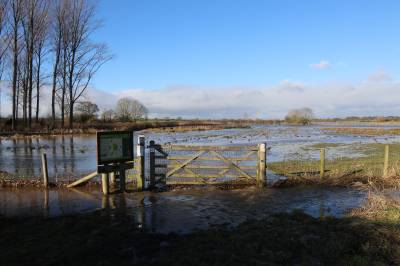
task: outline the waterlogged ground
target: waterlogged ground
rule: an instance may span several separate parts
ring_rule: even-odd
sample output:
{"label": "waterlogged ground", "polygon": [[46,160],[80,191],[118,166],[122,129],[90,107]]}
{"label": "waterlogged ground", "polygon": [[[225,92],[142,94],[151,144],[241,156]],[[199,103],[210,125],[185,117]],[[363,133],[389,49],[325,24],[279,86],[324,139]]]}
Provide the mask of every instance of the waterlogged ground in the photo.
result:
{"label": "waterlogged ground", "polygon": [[[117,194],[106,197],[102,195],[99,189],[68,190],[64,189],[51,190],[29,189],[0,189],[0,215],[9,217],[18,216],[56,216],[90,212],[101,209],[109,210],[111,215],[120,212],[129,215],[137,226],[156,232],[172,232],[183,233],[198,229],[208,228],[217,225],[236,225],[249,219],[260,219],[274,213],[285,212],[300,209],[316,217],[329,215],[341,217],[350,209],[361,206],[367,192],[354,189],[310,187],[292,187],[290,188],[266,188],[262,189],[250,188],[224,191],[213,188],[198,190],[185,190],[156,193],[149,192]],[[301,127],[277,126],[256,126],[246,129],[235,129],[189,132],[144,132],[147,142],[151,140],[161,144],[173,143],[184,144],[233,145],[266,143],[269,148],[267,155],[267,162],[276,162],[285,160],[318,158],[320,147],[327,148],[327,159],[342,157],[354,157],[365,156],[366,152],[363,147],[373,143],[400,143],[400,137],[387,135],[375,136],[363,136],[336,134],[323,130],[323,126]],[[28,178],[40,176],[40,155],[43,150],[47,153],[50,179],[54,180],[79,176],[96,170],[96,146],[95,135],[85,136],[64,136],[0,140],[0,171],[12,174],[19,178]],[[269,184],[280,177],[268,172],[267,175]]]}
{"label": "waterlogged ground", "polygon": [[153,232],[166,233],[172,232],[179,233],[186,233],[199,229],[204,229],[220,225],[234,226],[250,219],[262,219],[274,213],[288,212],[300,209],[315,217],[326,216],[343,216],[349,209],[359,207],[365,198],[365,192],[347,189],[331,188],[324,188],[299,187],[280,189],[265,188],[263,189],[251,188],[232,190],[203,189],[199,190],[173,191],[158,193],[147,192],[118,194],[107,196],[103,196],[99,190],[56,190],[22,189],[14,190],[0,189],[0,216],[12,217],[17,216],[42,216],[49,217],[90,212],[101,209],[109,210],[111,215],[123,212],[130,217],[136,226]]}
{"label": "waterlogged ground", "polygon": [[[267,153],[267,162],[289,160],[318,158],[319,154],[318,148],[327,147],[327,159],[342,157],[357,157],[365,155],[365,144],[376,143],[400,143],[400,136],[383,135],[379,136],[351,135],[337,134],[320,129],[329,126],[312,126],[308,127],[284,126],[253,126],[253,128],[217,130],[190,132],[171,132],[145,133],[147,142],[153,139],[156,143],[163,144],[170,143],[191,144],[228,145],[255,144],[266,142],[270,149]],[[0,139],[0,171],[15,174],[18,178],[40,176],[40,154],[42,150],[46,151],[48,159],[49,175],[54,179],[73,177],[79,177],[96,169],[96,141],[94,135],[85,135],[81,136],[64,136],[17,139]]]}

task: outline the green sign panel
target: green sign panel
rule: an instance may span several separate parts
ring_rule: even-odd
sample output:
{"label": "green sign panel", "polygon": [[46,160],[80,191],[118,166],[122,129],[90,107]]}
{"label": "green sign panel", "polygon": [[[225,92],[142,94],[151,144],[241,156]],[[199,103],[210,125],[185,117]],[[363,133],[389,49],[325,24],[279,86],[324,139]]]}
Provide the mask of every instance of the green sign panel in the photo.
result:
{"label": "green sign panel", "polygon": [[111,131],[107,132],[97,132],[97,155],[98,165],[101,165],[113,163],[118,163],[125,162],[133,160],[133,132],[129,131]]}

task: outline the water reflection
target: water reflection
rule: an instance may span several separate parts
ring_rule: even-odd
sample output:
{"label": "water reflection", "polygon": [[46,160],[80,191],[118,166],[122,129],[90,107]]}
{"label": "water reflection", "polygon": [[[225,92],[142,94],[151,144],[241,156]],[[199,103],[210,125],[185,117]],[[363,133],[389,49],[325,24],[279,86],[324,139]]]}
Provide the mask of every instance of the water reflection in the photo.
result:
{"label": "water reflection", "polygon": [[249,219],[259,219],[277,212],[283,212],[300,209],[316,217],[341,216],[349,209],[359,207],[365,197],[365,192],[337,188],[333,189],[306,188],[270,189],[247,188],[233,191],[210,190],[173,191],[160,193],[141,192],[137,193],[114,194],[105,196],[98,190],[80,190],[76,189],[68,190],[38,190],[26,189],[12,190],[0,189],[0,215],[11,216],[55,216],[89,212],[99,210],[104,210],[106,214],[123,213],[129,215],[138,227],[143,227],[147,230],[166,233],[171,232],[184,233],[197,229],[202,229],[218,225],[236,225]]}
{"label": "water reflection", "polygon": [[[351,149],[353,143],[394,142],[400,142],[400,136],[365,136],[343,135],[333,135],[321,129],[321,126],[300,127],[280,126],[255,126],[251,128],[243,129],[214,130],[195,132],[174,132],[146,133],[146,142],[153,140],[157,143],[163,144],[167,143],[225,145],[240,144],[256,144],[265,141],[270,148],[267,153],[268,162],[292,159],[300,156],[304,159],[317,158],[320,153],[305,149],[310,145],[318,143],[339,143],[344,144],[330,148],[327,154],[327,159],[346,156],[360,156],[360,152]],[[47,151],[50,178],[77,177],[92,172],[96,167],[96,139],[94,135],[81,135],[77,136],[63,135],[37,138],[5,139],[0,140],[0,170],[16,174],[20,177],[40,176],[40,150]]]}

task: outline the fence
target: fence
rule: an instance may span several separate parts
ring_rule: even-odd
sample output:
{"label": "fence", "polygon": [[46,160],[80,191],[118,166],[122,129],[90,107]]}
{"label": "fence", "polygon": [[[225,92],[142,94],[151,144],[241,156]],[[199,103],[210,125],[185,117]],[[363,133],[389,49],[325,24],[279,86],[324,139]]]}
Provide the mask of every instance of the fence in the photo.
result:
{"label": "fence", "polygon": [[[269,163],[267,168],[278,174],[286,176],[318,176],[322,178],[336,177],[363,176],[386,177],[390,175],[400,175],[400,154],[399,145],[392,145],[375,143],[373,144],[365,144],[359,145],[355,144],[346,146],[345,155],[343,156],[337,155],[337,149],[333,148],[325,148],[315,149],[311,151],[314,155],[314,159],[306,158],[289,158],[282,161]],[[320,158],[316,159],[317,155]]]}
{"label": "fence", "polygon": [[227,146],[182,145],[158,145],[151,141],[149,147],[150,151],[149,153],[150,183],[153,184],[164,182],[168,185],[207,185],[211,184],[215,185],[224,184],[257,184],[261,186],[265,183],[265,144],[253,145]]}
{"label": "fence", "polygon": [[[151,140],[146,148],[144,136],[139,136],[136,149],[136,156],[133,169],[126,171],[126,181],[130,182],[134,181],[136,186],[140,190],[153,187],[159,184],[172,185],[186,185],[255,184],[261,186],[266,183],[266,144],[250,145],[213,146],[209,145],[163,145],[157,144]],[[331,177],[337,178],[359,176],[364,178],[371,176],[375,177],[400,176],[400,144],[386,145],[377,143],[361,144],[332,144],[322,143],[329,148],[313,147],[296,154],[300,154],[300,158],[291,158],[268,163],[268,169],[277,174],[288,177],[297,176],[312,176],[327,180]],[[108,183],[116,183],[116,179],[120,180],[120,188],[125,189],[125,170],[118,170],[117,173],[102,176],[104,194],[109,193]],[[96,176],[95,172],[69,185],[73,186],[78,185]],[[342,156],[337,156],[338,145],[343,145]],[[45,185],[47,185],[47,173],[43,170]],[[307,153],[312,153],[314,157],[301,157]],[[45,156],[43,156],[43,168],[45,169]]]}

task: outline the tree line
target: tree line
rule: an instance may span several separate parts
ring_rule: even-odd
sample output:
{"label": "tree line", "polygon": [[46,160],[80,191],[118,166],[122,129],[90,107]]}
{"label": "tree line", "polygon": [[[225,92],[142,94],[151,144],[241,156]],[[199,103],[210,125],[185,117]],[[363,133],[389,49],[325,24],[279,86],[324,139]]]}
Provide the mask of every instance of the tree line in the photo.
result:
{"label": "tree line", "polygon": [[81,123],[85,123],[98,118],[105,122],[117,121],[126,122],[135,121],[141,119],[146,119],[148,115],[148,109],[139,101],[133,98],[129,97],[124,97],[119,99],[114,109],[105,110],[98,116],[100,110],[96,104],[90,101],[80,101],[76,107],[78,119]]}
{"label": "tree line", "polygon": [[91,37],[101,24],[96,18],[96,4],[89,0],[0,0],[0,76],[10,89],[10,97],[12,109],[11,116],[11,129],[15,130],[20,126],[31,129],[33,122],[38,122],[40,113],[40,101],[44,86],[51,87],[51,110],[50,125],[52,129],[58,127],[65,128],[73,128],[75,107],[86,91],[94,75],[105,62],[112,58],[105,44],[92,41]]}

